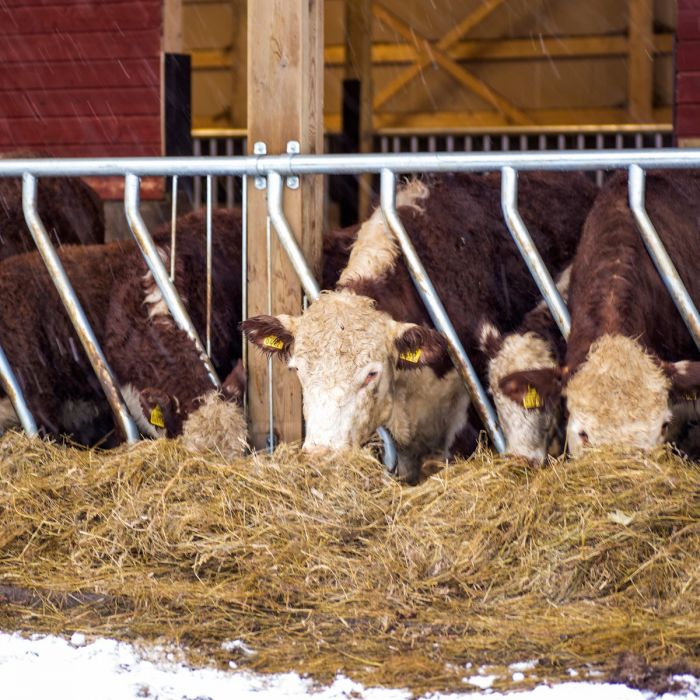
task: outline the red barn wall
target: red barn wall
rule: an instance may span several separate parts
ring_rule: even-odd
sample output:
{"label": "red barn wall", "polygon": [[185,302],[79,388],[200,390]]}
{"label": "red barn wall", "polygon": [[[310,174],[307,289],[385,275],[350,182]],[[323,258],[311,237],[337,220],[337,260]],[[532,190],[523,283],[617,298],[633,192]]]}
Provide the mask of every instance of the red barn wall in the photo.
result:
{"label": "red barn wall", "polygon": [[675,124],[675,132],[679,145],[691,145],[700,146],[700,0],[678,0],[678,11],[675,60],[676,64],[675,108],[674,120]]}
{"label": "red barn wall", "polygon": [[[0,151],[19,149],[43,150],[53,156],[86,157],[162,155],[161,82],[161,44],[162,0],[0,0]],[[103,186],[102,195],[110,196]]]}

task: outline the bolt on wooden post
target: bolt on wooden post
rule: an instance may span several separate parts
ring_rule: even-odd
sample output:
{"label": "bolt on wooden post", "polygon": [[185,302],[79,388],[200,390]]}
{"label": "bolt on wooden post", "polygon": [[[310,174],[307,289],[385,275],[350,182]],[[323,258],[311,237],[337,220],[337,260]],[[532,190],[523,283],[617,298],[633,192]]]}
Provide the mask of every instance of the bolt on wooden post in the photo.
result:
{"label": "bolt on wooden post", "polygon": [[[257,0],[248,4],[247,35],[248,84],[247,113],[248,153],[252,154],[255,142],[265,142],[268,154],[285,153],[289,141],[299,141],[301,153],[311,154],[323,152],[323,3],[319,0]],[[305,177],[298,190],[284,189],[284,211],[311,268],[320,280],[322,241],[322,177]],[[254,189],[251,179],[248,195],[248,316],[268,313],[268,270],[266,250],[266,232],[267,222],[266,191]],[[296,376],[276,359],[273,365],[274,388],[272,397],[276,435],[280,441],[294,441],[302,438],[302,415],[301,390]],[[268,362],[259,352],[250,352],[248,364],[249,425],[252,444],[257,448],[266,447],[268,432]],[[272,314],[297,314],[301,312],[303,291],[295,273],[272,230],[272,261],[271,290]]]}

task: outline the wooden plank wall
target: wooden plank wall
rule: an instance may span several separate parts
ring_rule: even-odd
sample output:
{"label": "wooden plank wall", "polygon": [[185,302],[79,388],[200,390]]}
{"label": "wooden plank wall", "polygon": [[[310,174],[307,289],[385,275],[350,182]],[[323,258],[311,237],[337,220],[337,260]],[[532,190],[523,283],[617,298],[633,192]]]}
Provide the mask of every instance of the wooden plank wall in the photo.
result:
{"label": "wooden plank wall", "polygon": [[676,82],[674,123],[675,121],[675,132],[679,145],[687,145],[700,146],[700,0],[678,0],[678,17],[676,43]]}
{"label": "wooden plank wall", "polygon": [[1,0],[0,9],[0,151],[19,149],[42,150],[56,156],[153,156],[162,154],[161,115],[161,40],[162,0]]}

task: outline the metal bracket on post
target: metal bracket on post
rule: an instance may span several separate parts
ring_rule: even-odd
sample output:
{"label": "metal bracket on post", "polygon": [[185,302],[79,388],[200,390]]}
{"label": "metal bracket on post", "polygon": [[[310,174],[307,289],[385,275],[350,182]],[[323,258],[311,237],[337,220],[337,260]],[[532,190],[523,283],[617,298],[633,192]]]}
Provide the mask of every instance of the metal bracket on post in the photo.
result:
{"label": "metal bracket on post", "polygon": [[647,213],[645,206],[645,172],[639,165],[631,165],[629,169],[628,189],[629,193],[629,204],[634,216],[637,227],[650,256],[656,267],[662,280],[685,323],[697,347],[700,348],[700,315],[696,306],[691,298]]}
{"label": "metal bracket on post", "polygon": [[0,385],[5,391],[25,432],[28,436],[33,437],[39,433],[35,422],[27,404],[18,381],[11,367],[2,347],[0,345]]}
{"label": "metal bracket on post", "polygon": [[[298,189],[300,185],[299,177],[294,175],[286,177],[286,186],[290,189]],[[300,153],[300,143],[297,141],[289,141],[287,144],[287,153],[291,155],[298,154]]]}
{"label": "metal bracket on post", "polygon": [[466,387],[480,415],[498,453],[505,453],[506,443],[495,412],[439,297],[396,211],[396,178],[394,173],[387,169],[382,169],[380,179],[381,186],[380,191],[381,209],[389,227],[395,236],[400,246],[414,284],[436,327],[446,338],[452,360]]}
{"label": "metal bracket on post", "polygon": [[513,239],[564,338],[568,339],[571,324],[569,311],[549,273],[518,211],[517,204],[517,170],[507,165],[501,172],[501,203],[505,221]]}
{"label": "metal bracket on post", "polygon": [[113,374],[74,290],[71,285],[61,261],[40,219],[37,208],[37,178],[26,172],[23,177],[22,201],[25,220],[46,267],[86,353],[127,442],[132,443],[139,440],[139,432],[124,403]]}
{"label": "metal bracket on post", "polygon": [[177,326],[186,333],[194,345],[214,387],[219,389],[221,384],[216,371],[210,359],[205,350],[200,338],[178,293],[170,279],[164,264],[159,255],[154,242],[140,214],[139,208],[140,198],[140,185],[138,176],[128,173],[125,177],[124,202],[126,217],[133,235],[173,318]]}
{"label": "metal bracket on post", "polygon": [[[253,147],[253,151],[254,155],[267,155],[267,150],[265,142],[255,142]],[[254,179],[254,185],[256,189],[261,190],[265,189],[267,181],[266,177],[262,175],[257,175]]]}
{"label": "metal bracket on post", "polygon": [[[307,297],[312,301],[316,301],[320,295],[320,287],[312,272],[284,214],[283,205],[283,192],[282,177],[277,173],[271,171],[268,175],[268,189],[267,198],[268,214],[279,240],[298,276]],[[385,466],[391,473],[395,470],[397,462],[397,454],[395,445],[389,432],[384,427],[378,430],[384,446],[383,457]]]}

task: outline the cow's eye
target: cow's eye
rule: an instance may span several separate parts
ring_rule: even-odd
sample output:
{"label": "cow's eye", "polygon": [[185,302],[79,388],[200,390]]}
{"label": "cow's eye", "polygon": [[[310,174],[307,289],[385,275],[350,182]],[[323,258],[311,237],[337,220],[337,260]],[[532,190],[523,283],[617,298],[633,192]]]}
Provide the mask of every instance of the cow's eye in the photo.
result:
{"label": "cow's eye", "polygon": [[372,370],[367,373],[363,382],[362,387],[365,387],[372,383],[378,376],[379,372],[375,370]]}
{"label": "cow's eye", "polygon": [[582,431],[579,431],[578,435],[584,445],[587,445],[589,442],[589,437],[586,431],[584,430],[580,430]]}

